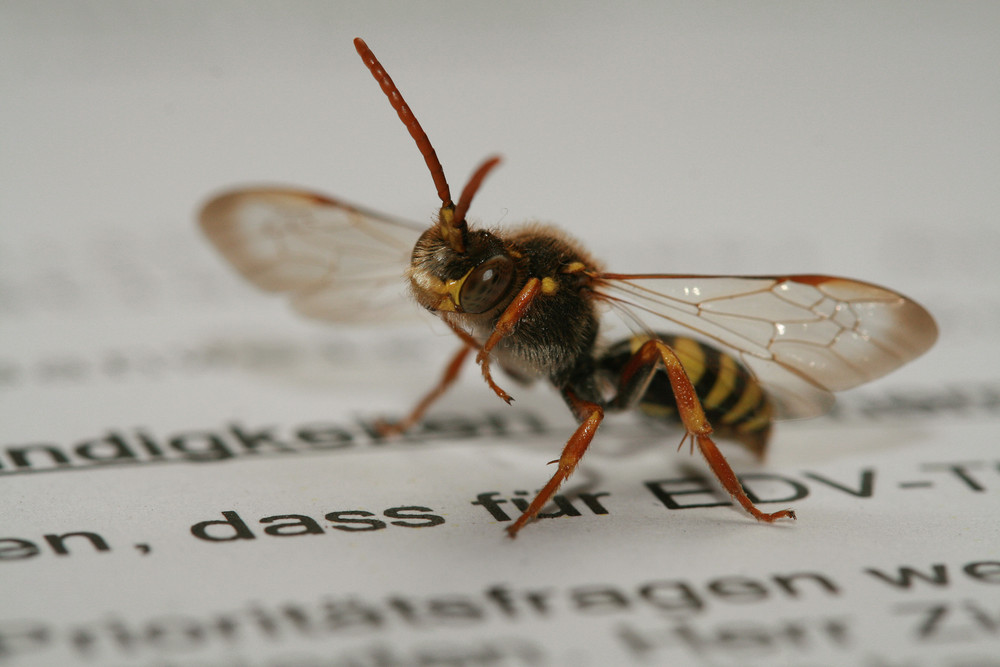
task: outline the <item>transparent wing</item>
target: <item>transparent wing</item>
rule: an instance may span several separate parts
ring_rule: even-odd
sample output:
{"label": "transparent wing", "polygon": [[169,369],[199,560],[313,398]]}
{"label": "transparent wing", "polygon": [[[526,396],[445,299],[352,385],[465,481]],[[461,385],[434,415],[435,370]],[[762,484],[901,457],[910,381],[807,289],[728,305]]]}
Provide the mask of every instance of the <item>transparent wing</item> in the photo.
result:
{"label": "transparent wing", "polygon": [[928,312],[912,300],[879,286],[843,278],[813,275],[747,277],[599,274],[594,288],[600,298],[638,313],[645,327],[659,318],[688,328],[732,350],[766,387],[774,399],[781,418],[811,417],[827,411],[833,403],[832,392],[844,390],[880,377],[927,351],[937,338],[937,326]]}
{"label": "transparent wing", "polygon": [[409,302],[404,272],[410,261],[410,253],[424,226],[385,216],[320,195],[300,190],[273,188],[256,188],[227,192],[210,200],[201,211],[200,224],[208,238],[239,272],[262,290],[288,293],[294,308],[308,317],[344,323],[374,323],[406,318],[416,311]]}

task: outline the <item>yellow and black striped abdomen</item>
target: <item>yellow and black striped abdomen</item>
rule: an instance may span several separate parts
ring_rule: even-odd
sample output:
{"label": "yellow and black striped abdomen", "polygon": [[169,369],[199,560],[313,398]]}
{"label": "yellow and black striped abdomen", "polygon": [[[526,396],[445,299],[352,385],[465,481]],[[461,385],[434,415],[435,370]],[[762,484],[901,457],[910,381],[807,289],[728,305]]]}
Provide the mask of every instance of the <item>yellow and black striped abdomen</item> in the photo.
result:
{"label": "yellow and black striped abdomen", "polygon": [[[656,338],[670,346],[676,353],[696,390],[707,418],[718,436],[736,440],[758,455],[763,455],[770,432],[773,415],[772,405],[765,391],[749,371],[731,356],[714,347],[690,338],[667,334],[656,334]],[[637,406],[643,413],[656,418],[678,421],[676,402],[666,373],[661,367],[653,375]],[[646,336],[636,336],[611,346],[597,361],[598,368],[616,384],[622,370],[638,349],[650,338]]]}

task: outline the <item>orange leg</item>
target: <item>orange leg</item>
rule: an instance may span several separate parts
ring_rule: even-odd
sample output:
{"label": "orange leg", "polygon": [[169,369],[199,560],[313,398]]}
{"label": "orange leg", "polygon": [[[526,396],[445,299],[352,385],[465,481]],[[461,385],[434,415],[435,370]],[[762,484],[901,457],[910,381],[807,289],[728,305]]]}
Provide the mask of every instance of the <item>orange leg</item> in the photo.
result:
{"label": "orange leg", "polygon": [[643,344],[625,366],[620,381],[621,393],[615,402],[616,406],[623,407],[641,397],[657,367],[662,363],[667,373],[678,409],[678,413],[692,443],[696,442],[714,474],[729,494],[750,514],[758,520],[769,523],[782,518],[796,518],[793,510],[783,510],[772,513],[761,512],[747,496],[730,465],[711,439],[712,428],[708,421],[692,384],[674,350],[660,340],[650,340]]}
{"label": "orange leg", "polygon": [[457,378],[462,366],[472,350],[467,341],[451,360],[437,385],[431,389],[405,418],[397,422],[378,421],[375,425],[379,433],[384,436],[399,435],[405,432],[417,424],[423,417],[428,408],[446,392]]}
{"label": "orange leg", "polygon": [[496,324],[493,331],[477,355],[476,360],[481,367],[484,378],[492,390],[502,399],[509,404],[513,401],[512,397],[495,383],[491,375],[489,367],[489,354],[502,338],[509,334],[523,316],[534,299],[541,291],[541,281],[537,278],[530,278],[519,293],[501,315]]}
{"label": "orange leg", "polygon": [[571,475],[590,444],[604,416],[604,411],[599,405],[580,399],[567,389],[566,395],[574,411],[581,419],[581,423],[567,443],[558,461],[558,469],[549,481],[533,500],[526,511],[510,526],[506,529],[510,537],[514,538],[522,527],[534,518],[551,498],[562,483]]}
{"label": "orange leg", "polygon": [[[479,347],[478,342],[464,330],[447,320],[443,320],[462,341],[464,345],[451,360],[438,384],[428,392],[407,417],[395,423],[379,422],[375,426],[382,435],[398,435],[418,424],[429,407],[447,391],[457,378],[460,370],[471,350]],[[509,404],[514,399],[497,385],[492,378],[489,367],[489,353],[503,337],[509,334],[527,309],[532,300],[541,290],[541,281],[534,277],[528,281],[525,286],[501,315],[490,337],[478,352],[477,361],[481,366],[485,380],[497,395]]]}

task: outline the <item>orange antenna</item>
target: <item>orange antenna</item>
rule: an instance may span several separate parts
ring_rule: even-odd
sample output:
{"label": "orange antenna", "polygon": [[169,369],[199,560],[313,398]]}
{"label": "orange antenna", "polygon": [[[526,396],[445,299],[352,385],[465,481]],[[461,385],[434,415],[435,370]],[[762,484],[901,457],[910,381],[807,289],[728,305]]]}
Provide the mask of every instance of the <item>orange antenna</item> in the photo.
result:
{"label": "orange antenna", "polygon": [[371,50],[361,38],[355,38],[354,43],[356,50],[380,86],[417,145],[433,178],[442,205],[439,218],[442,235],[452,249],[457,252],[465,252],[467,229],[465,215],[476,192],[487,174],[501,160],[497,157],[490,158],[479,167],[463,190],[457,209],[450,196],[450,189],[440,162],[426,134],[385,69]]}
{"label": "orange antenna", "polygon": [[360,38],[355,38],[354,42],[355,48],[389,100],[392,106],[416,143],[431,173],[439,196],[444,206],[448,207],[453,206],[450,195],[450,190],[439,159],[425,132],[403,98],[400,92],[382,65],[364,41]]}
{"label": "orange antenna", "polygon": [[477,169],[464,188],[454,212],[454,217],[458,220],[463,221],[473,198],[483,181],[490,171],[498,165],[501,160],[500,156],[492,156],[483,162]]}

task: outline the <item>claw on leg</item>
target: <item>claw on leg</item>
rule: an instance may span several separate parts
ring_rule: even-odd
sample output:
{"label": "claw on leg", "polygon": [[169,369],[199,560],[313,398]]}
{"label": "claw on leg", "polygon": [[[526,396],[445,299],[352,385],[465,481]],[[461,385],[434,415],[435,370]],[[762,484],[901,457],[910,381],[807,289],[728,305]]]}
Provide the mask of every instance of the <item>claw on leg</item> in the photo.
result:
{"label": "claw on leg", "polygon": [[476,361],[480,365],[484,379],[497,396],[504,400],[508,405],[512,403],[514,399],[504,390],[496,384],[491,375],[489,364],[489,355],[482,349],[477,355]]}
{"label": "claw on leg", "polygon": [[783,510],[772,513],[765,513],[759,510],[747,496],[733,470],[709,436],[705,434],[696,436],[698,447],[708,462],[713,472],[726,490],[746,511],[759,521],[770,523],[782,518],[795,519],[797,515],[791,510]]}
{"label": "claw on leg", "polygon": [[567,398],[574,403],[574,411],[586,415],[567,443],[558,461],[558,469],[548,482],[536,496],[521,516],[510,526],[506,528],[509,537],[515,538],[520,530],[537,515],[554,494],[561,484],[571,475],[590,444],[604,416],[604,410],[597,404],[581,400],[567,390]]}

